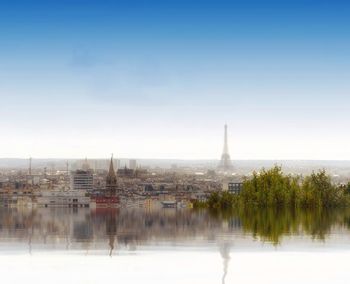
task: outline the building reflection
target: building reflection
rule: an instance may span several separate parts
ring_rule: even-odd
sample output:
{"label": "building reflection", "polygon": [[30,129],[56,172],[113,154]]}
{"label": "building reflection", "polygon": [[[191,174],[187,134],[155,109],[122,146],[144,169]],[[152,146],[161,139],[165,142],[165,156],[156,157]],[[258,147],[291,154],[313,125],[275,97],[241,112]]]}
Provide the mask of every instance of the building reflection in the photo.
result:
{"label": "building reflection", "polygon": [[[175,240],[192,240],[205,238],[210,239],[214,238],[213,232],[222,232],[226,226],[220,220],[206,212],[199,212],[195,213],[190,210],[162,209],[153,211],[140,209],[141,210],[98,209],[94,210],[79,208],[38,208],[34,209],[18,208],[0,208],[0,243],[5,240],[10,240],[14,242],[27,240],[31,249],[43,245],[53,245],[57,247],[61,245],[67,248],[78,248],[80,244],[90,243],[99,248],[106,240],[111,252],[118,245],[129,248],[152,242]],[[239,230],[240,226],[235,227]]]}
{"label": "building reflection", "polygon": [[[133,249],[143,245],[165,243],[190,243],[196,245],[212,243],[218,245],[226,268],[229,260],[229,250],[237,236],[244,237],[247,233],[256,238],[278,244],[284,235],[305,233],[313,238],[325,239],[330,232],[338,227],[349,228],[350,210],[345,211],[305,212],[298,212],[251,211],[233,212],[222,214],[215,213],[208,211],[196,211],[189,209],[160,209],[156,210],[136,209],[120,209],[56,208],[0,208],[0,246],[8,242],[13,244],[20,243],[28,243],[29,254],[39,248],[64,249],[108,249],[108,254],[112,255],[116,248],[127,249]],[[228,272],[224,268],[224,276]]]}
{"label": "building reflection", "polygon": [[117,213],[117,209],[114,209],[110,208],[112,209],[107,209],[107,212],[105,212],[106,228],[106,235],[107,235],[109,239],[109,243],[110,251],[109,255],[112,256],[113,250],[115,246],[115,241],[117,233],[117,223],[116,218],[118,211]]}
{"label": "building reflection", "polygon": [[223,269],[222,284],[225,284],[226,276],[228,272],[228,268],[230,259],[230,252],[231,242],[227,241],[225,241],[221,243],[219,249],[221,256],[223,260]]}

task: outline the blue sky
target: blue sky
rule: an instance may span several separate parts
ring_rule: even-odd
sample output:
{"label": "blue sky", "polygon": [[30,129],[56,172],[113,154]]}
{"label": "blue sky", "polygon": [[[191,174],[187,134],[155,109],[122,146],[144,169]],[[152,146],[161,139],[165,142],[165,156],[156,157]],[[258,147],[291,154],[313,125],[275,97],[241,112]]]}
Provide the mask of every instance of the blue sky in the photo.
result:
{"label": "blue sky", "polygon": [[0,157],[105,157],[112,152],[121,157],[158,158],[219,158],[222,147],[223,123],[228,122],[231,157],[238,159],[350,159],[350,135],[347,131],[350,120],[350,51],[350,4],[346,1],[299,0],[289,1],[220,1],[178,1],[91,1],[87,0],[53,1],[1,1],[0,2],[0,66],[1,130]]}

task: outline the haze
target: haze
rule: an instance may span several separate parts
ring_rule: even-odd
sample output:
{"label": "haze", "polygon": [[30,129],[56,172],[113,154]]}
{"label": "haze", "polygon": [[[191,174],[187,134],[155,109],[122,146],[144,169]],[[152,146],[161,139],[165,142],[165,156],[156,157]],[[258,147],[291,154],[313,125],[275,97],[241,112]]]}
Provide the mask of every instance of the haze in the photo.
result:
{"label": "haze", "polygon": [[108,156],[113,152],[116,157],[198,159],[219,159],[222,150],[224,122],[229,125],[229,146],[232,159],[295,159],[350,160],[349,108],[350,66],[349,48],[350,4],[345,1],[264,1],[264,5],[259,1],[151,1],[73,1],[64,1],[0,1],[0,79],[1,121],[0,157],[46,157],[99,158]]}

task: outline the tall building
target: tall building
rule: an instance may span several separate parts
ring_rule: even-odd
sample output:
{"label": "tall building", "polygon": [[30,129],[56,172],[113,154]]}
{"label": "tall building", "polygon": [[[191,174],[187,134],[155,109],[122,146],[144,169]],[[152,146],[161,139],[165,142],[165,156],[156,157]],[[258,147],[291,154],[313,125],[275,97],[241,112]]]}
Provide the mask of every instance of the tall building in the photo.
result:
{"label": "tall building", "polygon": [[113,154],[110,161],[110,163],[109,170],[106,179],[106,194],[109,196],[114,196],[116,195],[117,185],[117,179],[116,174],[114,169],[113,160]]}
{"label": "tall building", "polygon": [[219,164],[218,169],[225,172],[232,170],[233,168],[229,153],[228,147],[227,130],[227,124],[225,124],[224,129],[224,143],[223,152],[221,156],[221,159]]}
{"label": "tall building", "polygon": [[134,159],[130,159],[129,162],[129,168],[133,170],[136,170],[137,166],[137,161]]}
{"label": "tall building", "polygon": [[73,172],[71,178],[72,188],[75,190],[80,190],[89,191],[93,190],[93,172],[90,170],[77,170]]}

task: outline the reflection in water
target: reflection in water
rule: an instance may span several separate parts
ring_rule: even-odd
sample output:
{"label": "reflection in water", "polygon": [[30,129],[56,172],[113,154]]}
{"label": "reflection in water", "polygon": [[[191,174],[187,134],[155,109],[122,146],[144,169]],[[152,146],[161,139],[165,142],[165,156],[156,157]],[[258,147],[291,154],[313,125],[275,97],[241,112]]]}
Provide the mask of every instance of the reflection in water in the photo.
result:
{"label": "reflection in water", "polygon": [[252,218],[248,218],[248,216],[242,217],[242,222],[246,231],[251,232],[256,236],[272,242],[276,244],[280,242],[281,238],[285,235],[297,235],[304,234],[309,235],[314,239],[326,240],[326,236],[330,234],[333,226],[344,227],[348,227],[348,223],[346,221],[347,216],[349,216],[350,212],[349,210],[327,210],[319,208],[314,210],[302,210],[298,209],[288,210],[284,209],[276,210],[265,210],[259,214],[255,213],[251,214]]}
{"label": "reflection in water", "polygon": [[284,236],[292,236],[307,235],[314,239],[326,240],[328,235],[337,230],[350,227],[350,211],[346,209],[340,210],[315,210],[249,209],[227,212],[196,211],[188,209],[179,210],[173,209],[148,210],[139,209],[135,210],[103,209],[92,210],[86,209],[52,208],[22,209],[0,208],[0,244],[8,241],[15,242],[27,241],[30,253],[36,248],[45,246],[49,249],[59,249],[63,244],[65,249],[73,249],[81,247],[99,249],[108,246],[110,256],[117,246],[129,249],[142,245],[169,242],[180,244],[186,242],[190,242],[196,245],[200,245],[204,242],[215,242],[219,245],[221,254],[226,264],[229,259],[229,248],[236,236],[243,237],[249,235],[264,242],[270,242],[276,245],[280,244]]}
{"label": "reflection in water", "polygon": [[109,209],[106,214],[106,232],[109,238],[109,242],[110,250],[109,256],[112,256],[113,251],[114,247],[115,237],[117,233],[116,213],[115,209]]}
{"label": "reflection in water", "polygon": [[[225,283],[235,279],[240,283],[251,278],[251,282],[260,281],[262,277],[257,268],[265,267],[264,276],[269,267],[274,267],[280,263],[278,259],[283,259],[279,268],[269,271],[269,279],[264,283],[281,283],[285,274],[284,268],[292,266],[304,271],[313,271],[324,262],[318,263],[319,255],[309,262],[310,254],[303,254],[299,257],[291,256],[285,248],[306,244],[305,249],[310,251],[310,244],[324,245],[328,248],[344,250],[343,259],[337,265],[327,264],[337,275],[348,269],[339,268],[348,257],[349,243],[350,209],[325,210],[247,209],[215,212],[206,210],[176,209],[147,210],[143,209],[100,209],[92,210],[88,208],[36,208],[32,209],[18,208],[0,208],[0,256],[3,260],[1,264],[11,268],[13,263],[21,262],[21,269],[31,273],[30,262],[35,260],[36,265],[44,263],[47,270],[47,259],[55,267],[62,265],[60,270],[63,274],[68,269],[72,269],[70,273],[80,278],[80,271],[84,271],[86,282],[95,283],[102,277],[115,277],[113,273],[118,270],[118,277],[124,276],[125,283],[139,283],[148,277],[153,279],[149,283],[156,283],[153,276],[167,269],[166,275],[172,275],[169,283],[182,283],[184,275],[190,274],[196,279],[200,278],[202,283]],[[87,257],[83,267],[78,265],[75,257],[70,257],[70,251],[79,256],[100,254],[113,256],[116,252],[126,257],[101,258]],[[286,254],[249,254],[262,249],[275,250],[281,247]],[[17,257],[15,261],[8,261],[7,257],[17,251],[22,255],[33,254],[27,264],[26,258]],[[146,258],[133,257],[137,248],[139,255],[148,249],[153,252]],[[142,273],[129,273],[129,268],[136,262]],[[41,258],[42,252],[55,251],[59,256],[56,263],[55,256],[51,259],[47,253]],[[214,255],[221,254],[221,262],[213,263]],[[186,257],[178,253],[176,249],[184,250]],[[302,278],[297,278],[295,282],[303,283]],[[271,281],[270,277],[277,277],[275,282]],[[249,273],[253,265],[255,273]],[[92,265],[90,269],[86,269],[86,264]],[[65,280],[59,279],[55,283],[61,283]],[[236,260],[234,266],[230,257]],[[304,267],[314,263],[316,266]],[[318,278],[326,279],[323,274]],[[337,246],[332,248],[334,240]],[[183,265],[179,271],[178,264]],[[249,250],[248,257],[245,250]],[[128,282],[131,277],[134,281]],[[19,280],[15,283],[24,283]],[[278,272],[282,275],[279,279]],[[321,240],[315,242],[309,240]]]}
{"label": "reflection in water", "polygon": [[225,281],[228,269],[228,265],[230,258],[230,243],[226,242],[224,242],[220,247],[220,252],[221,256],[223,259],[223,269],[222,284],[225,284]]}

